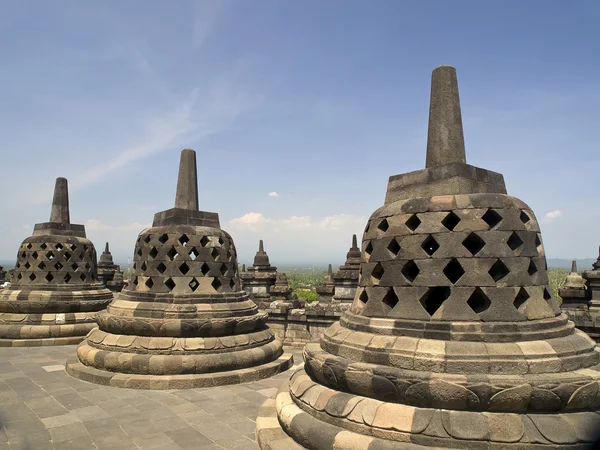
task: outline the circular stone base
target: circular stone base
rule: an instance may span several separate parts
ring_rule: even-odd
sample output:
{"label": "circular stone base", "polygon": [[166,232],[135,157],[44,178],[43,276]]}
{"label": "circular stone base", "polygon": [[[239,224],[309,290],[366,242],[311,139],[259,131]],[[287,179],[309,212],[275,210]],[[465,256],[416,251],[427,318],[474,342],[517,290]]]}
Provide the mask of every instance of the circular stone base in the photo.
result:
{"label": "circular stone base", "polygon": [[86,335],[78,336],[62,337],[39,339],[0,339],[0,347],[25,347],[48,346],[75,345],[80,343],[84,340]]}
{"label": "circular stone base", "polygon": [[76,356],[70,357],[66,364],[66,371],[73,377],[90,382],[109,386],[136,389],[164,390],[169,389],[184,389],[219,386],[255,381],[272,376],[285,371],[293,365],[293,355],[284,353],[276,360],[262,365],[232,371],[198,374],[153,376],[155,375],[124,374],[105,371],[83,365]]}

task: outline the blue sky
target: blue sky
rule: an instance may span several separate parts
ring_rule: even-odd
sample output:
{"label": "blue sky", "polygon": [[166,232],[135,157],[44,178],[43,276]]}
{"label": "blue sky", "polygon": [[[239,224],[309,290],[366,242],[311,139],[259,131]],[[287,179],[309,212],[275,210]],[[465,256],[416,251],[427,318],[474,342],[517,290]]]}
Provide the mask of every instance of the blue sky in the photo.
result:
{"label": "blue sky", "polygon": [[468,162],[504,174],[509,192],[530,204],[541,222],[547,256],[565,258],[595,257],[600,238],[600,201],[598,197],[600,100],[600,4],[593,1],[398,1],[307,0],[303,1],[119,1],[0,2],[0,135],[3,196],[0,229],[0,260],[14,260],[19,243],[30,234],[34,223],[47,221],[54,179],[62,175],[70,180],[72,222],[86,224],[88,235],[100,250],[107,239],[118,262],[132,255],[136,235],[151,222],[154,213],[173,206],[179,151],[188,146],[198,152],[201,209],[220,213],[222,227],[233,235],[242,263],[251,261],[261,237],[273,263],[343,262],[353,232],[360,236],[369,214],[383,203],[388,176],[424,167],[431,69],[443,63],[457,67]]}

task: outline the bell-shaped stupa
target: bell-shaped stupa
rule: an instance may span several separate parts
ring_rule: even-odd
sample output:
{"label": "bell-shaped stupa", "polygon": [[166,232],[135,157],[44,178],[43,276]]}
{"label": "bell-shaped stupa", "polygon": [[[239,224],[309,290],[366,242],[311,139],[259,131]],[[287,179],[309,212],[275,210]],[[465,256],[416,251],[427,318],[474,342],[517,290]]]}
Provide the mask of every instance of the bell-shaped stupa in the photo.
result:
{"label": "bell-shaped stupa", "polygon": [[371,215],[363,235],[360,283],[352,307],[326,331],[319,344],[308,344],[304,351],[305,363],[275,397],[264,404],[257,421],[257,438],[262,449],[297,448],[320,449],[414,449],[440,448],[581,449],[600,431],[600,354],[593,341],[562,314],[548,288],[545,255],[538,223],[532,210],[522,201],[506,194],[503,175],[466,164],[456,73],[453,67],[443,66],[433,71],[426,169],[390,177],[385,204]]}
{"label": "bell-shaped stupa", "polygon": [[168,389],[201,387],[246,382],[270,376],[288,368],[292,362],[291,355],[283,354],[282,345],[266,325],[267,313],[261,313],[240,286],[236,249],[231,236],[220,228],[218,213],[198,211],[196,153],[192,150],[182,150],[175,207],[156,214],[152,227],[141,232],[136,243],[131,278],[128,285],[98,318],[99,329],[93,331],[77,350],[77,355],[67,362],[67,372],[80,379],[112,386],[147,389]]}
{"label": "bell-shaped stupa", "polygon": [[32,236],[24,240],[19,249],[10,287],[0,291],[0,346],[30,346],[78,344],[96,325],[96,314],[107,307],[113,297],[111,292],[98,281],[96,253],[93,243],[87,239],[84,226],[70,223],[68,186],[66,178],[57,178],[49,222],[36,224]]}

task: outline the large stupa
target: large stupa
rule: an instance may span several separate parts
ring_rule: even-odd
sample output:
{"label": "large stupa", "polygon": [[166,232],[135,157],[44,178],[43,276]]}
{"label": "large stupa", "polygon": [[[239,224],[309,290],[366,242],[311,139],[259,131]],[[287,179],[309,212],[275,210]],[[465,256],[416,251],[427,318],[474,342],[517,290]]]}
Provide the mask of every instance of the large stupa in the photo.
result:
{"label": "large stupa", "polygon": [[92,242],[86,238],[84,225],[71,224],[67,180],[63,178],[57,178],[49,222],[35,224],[32,236],[24,240],[19,249],[10,287],[0,291],[0,346],[32,346],[78,344],[96,325],[97,311],[104,310],[113,298],[113,294],[98,281],[96,251]]}
{"label": "large stupa", "polygon": [[261,449],[430,449],[583,449],[600,433],[600,353],[593,341],[562,314],[549,289],[545,256],[539,226],[533,211],[522,201],[507,194],[502,174],[467,165],[455,68],[445,65],[433,70],[426,169],[390,177],[385,203],[371,215],[363,235],[359,286],[352,307],[326,331],[320,342],[304,347],[305,367],[296,371],[274,399],[265,402],[257,420],[257,436]]}
{"label": "large stupa", "polygon": [[146,389],[168,389],[202,387],[245,382],[267,377],[287,369],[292,363],[292,355],[284,354],[281,343],[266,325],[267,314],[259,311],[240,286],[236,249],[232,237],[220,227],[218,214],[198,210],[196,153],[186,148],[181,155],[175,207],[155,215],[152,227],[141,232],[135,244],[134,262],[129,284],[98,318],[99,329],[94,330],[77,349],[77,356],[67,361],[67,372],[80,379],[112,386]]}

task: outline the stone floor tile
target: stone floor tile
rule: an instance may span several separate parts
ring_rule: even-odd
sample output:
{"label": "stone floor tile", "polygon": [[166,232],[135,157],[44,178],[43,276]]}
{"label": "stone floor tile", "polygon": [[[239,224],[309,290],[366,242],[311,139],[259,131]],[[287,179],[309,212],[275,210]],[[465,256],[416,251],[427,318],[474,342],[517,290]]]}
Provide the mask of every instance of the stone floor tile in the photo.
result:
{"label": "stone floor tile", "polygon": [[54,447],[58,450],[94,450],[98,448],[93,442],[91,438],[88,435],[60,442],[60,445],[57,445]]}
{"label": "stone floor tile", "polygon": [[68,413],[67,409],[52,397],[43,397],[29,400],[25,402],[28,407],[41,419],[54,416],[61,415]]}
{"label": "stone floor tile", "polygon": [[167,432],[165,434],[183,449],[192,449],[203,448],[208,445],[213,444],[213,441],[197,430],[191,427]]}
{"label": "stone floor tile", "polygon": [[221,425],[217,423],[206,423],[194,425],[194,428],[209,438],[214,441],[218,440],[227,439],[239,438],[242,434],[226,425]]}
{"label": "stone floor tile", "polygon": [[179,417],[173,417],[175,418],[163,419],[152,422],[157,430],[163,432],[176,430],[186,428],[190,426],[186,421]]}
{"label": "stone floor tile", "polygon": [[71,440],[82,437],[89,437],[87,430],[84,425],[80,422],[56,427],[49,429],[50,435],[54,444],[65,441]]}
{"label": "stone floor tile", "polygon": [[54,396],[55,399],[65,407],[70,410],[93,406],[93,403],[83,397],[79,393],[75,392],[74,393]]}
{"label": "stone floor tile", "polygon": [[162,432],[154,433],[142,436],[135,437],[131,440],[141,449],[154,449],[158,448],[162,449],[167,445],[174,445],[180,448],[172,439]]}
{"label": "stone floor tile", "polygon": [[97,406],[91,406],[82,408],[74,409],[70,412],[74,415],[82,422],[88,421],[92,421],[96,420],[100,418],[107,418],[111,416],[108,413]]}
{"label": "stone floor tile", "polygon": [[50,417],[42,419],[41,420],[45,427],[49,429],[51,428],[58,427],[75,423],[80,422],[79,418],[75,416],[69,412],[70,413]]}
{"label": "stone floor tile", "polygon": [[131,438],[155,433],[160,430],[158,430],[153,423],[148,421],[144,419],[136,422],[121,423],[120,428]]}
{"label": "stone floor tile", "polygon": [[42,369],[46,371],[46,372],[50,372],[61,371],[65,369],[65,366],[63,365],[50,365],[46,366],[42,366]]}

